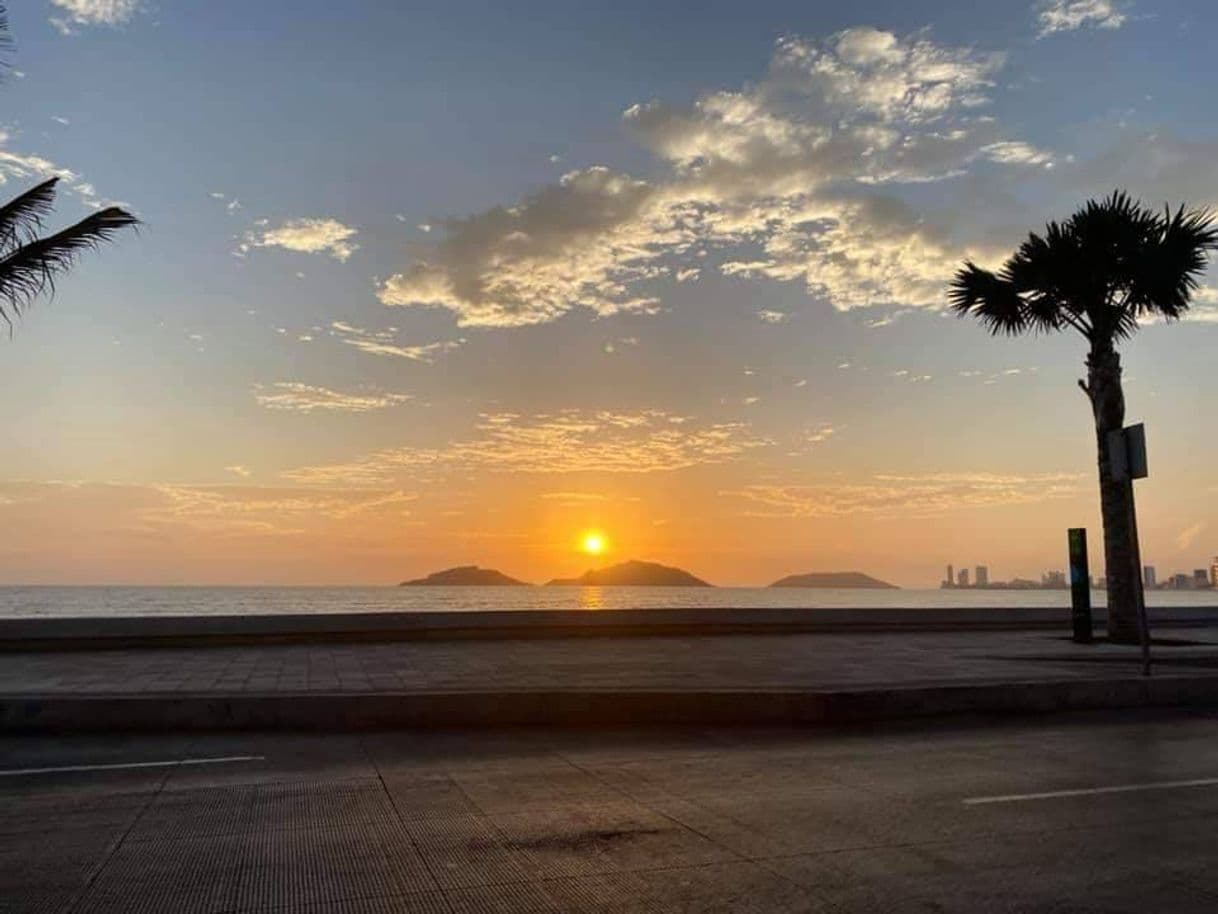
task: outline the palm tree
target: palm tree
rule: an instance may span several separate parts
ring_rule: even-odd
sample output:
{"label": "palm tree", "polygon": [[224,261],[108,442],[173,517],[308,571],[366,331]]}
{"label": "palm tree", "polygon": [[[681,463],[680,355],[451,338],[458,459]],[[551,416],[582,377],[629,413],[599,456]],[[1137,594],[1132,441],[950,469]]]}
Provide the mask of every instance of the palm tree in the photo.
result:
{"label": "palm tree", "polygon": [[1211,251],[1218,249],[1218,231],[1211,213],[1183,208],[1155,212],[1119,190],[1102,201],[1091,200],[1063,223],[1049,222],[1043,235],[1032,233],[996,274],[968,262],[957,272],[949,290],[949,302],[958,315],[974,315],[994,335],[1076,330],[1088,340],[1087,379],[1078,383],[1090,400],[1095,425],[1104,538],[1110,640],[1129,643],[1138,641],[1138,578],[1131,481],[1115,479],[1108,459],[1108,432],[1123,428],[1125,409],[1118,344],[1134,334],[1142,318],[1179,319],[1187,312]]}
{"label": "palm tree", "polygon": [[11,328],[13,320],[39,295],[53,290],[57,275],[67,270],[81,253],[111,239],[119,229],[140,224],[136,218],[121,208],[109,207],[95,212],[73,225],[54,234],[42,236],[43,218],[52,211],[58,178],[51,178],[27,191],[0,208],[0,316]]}
{"label": "palm tree", "polygon": [[[52,235],[42,236],[43,220],[52,210],[58,178],[53,177],[22,194],[0,209],[0,316],[12,329],[12,321],[37,297],[46,292],[53,292],[56,277],[70,267],[81,253],[110,240],[119,229],[140,224],[137,219],[118,206],[101,209],[75,224]],[[0,53],[11,47],[5,6],[0,2]],[[0,74],[8,62],[0,59]]]}

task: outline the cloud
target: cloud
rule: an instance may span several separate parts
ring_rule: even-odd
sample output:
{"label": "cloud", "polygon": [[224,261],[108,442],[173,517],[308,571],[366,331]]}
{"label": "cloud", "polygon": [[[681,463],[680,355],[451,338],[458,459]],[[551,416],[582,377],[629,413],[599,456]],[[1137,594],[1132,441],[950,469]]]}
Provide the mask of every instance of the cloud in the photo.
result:
{"label": "cloud", "polygon": [[396,330],[374,331],[353,326],[344,322],[332,322],[331,333],[339,338],[345,343],[371,354],[404,358],[430,364],[441,354],[457,349],[467,341],[463,338],[449,341],[439,341],[426,344],[403,346],[396,343]]}
{"label": "cloud", "polygon": [[840,516],[862,513],[930,515],[957,509],[1032,503],[1075,496],[1079,490],[1080,477],[1076,474],[1005,475],[985,473],[950,473],[921,475],[875,475],[866,482],[853,484],[787,485],[757,484],[719,492],[723,496],[742,499],[752,506],[745,515],[763,517],[807,517]]}
{"label": "cloud", "polygon": [[225,538],[317,535],[329,544],[352,535],[352,528],[342,522],[357,518],[359,531],[367,531],[373,523],[396,529],[419,496],[395,487],[322,490],[299,486],[255,486],[244,483],[222,484],[156,484],[131,485],[89,482],[0,482],[0,506],[6,513],[5,524],[31,524],[44,531],[48,518],[59,518],[58,526],[78,538],[84,531],[104,537],[107,542],[134,535],[140,555],[147,551],[150,535],[158,542],[175,543],[178,536],[187,531]]}
{"label": "cloud", "polygon": [[1182,320],[1195,323],[1214,324],[1218,324],[1218,305],[1201,303],[1197,304],[1190,308]]}
{"label": "cloud", "polygon": [[165,500],[145,513],[146,520],[155,524],[183,524],[201,530],[230,533],[280,533],[301,532],[325,520],[340,520],[359,515],[388,512],[399,516],[411,513],[403,507],[417,499],[416,495],[399,490],[374,491],[360,490],[323,492],[293,487],[212,486],[194,485],[161,485],[152,487]]}
{"label": "cloud", "polygon": [[1175,541],[1178,549],[1182,551],[1191,547],[1198,538],[1208,527],[1208,523],[1204,521],[1198,521],[1185,528],[1176,536]]}
{"label": "cloud", "polygon": [[1126,22],[1128,17],[1116,0],[1045,0],[1040,4],[1037,16],[1040,37],[1063,31],[1072,31],[1087,27],[1106,29],[1118,29]]}
{"label": "cloud", "polygon": [[774,310],[763,309],[758,311],[757,315],[760,320],[766,323],[775,324],[784,322],[788,316],[785,312]]}
{"label": "cloud", "polygon": [[60,179],[61,184],[77,194],[86,205],[92,208],[100,208],[114,202],[100,198],[94,186],[81,178],[79,174],[42,156],[17,152],[7,147],[13,137],[8,131],[0,129],[0,184],[6,184],[10,178],[23,181],[36,180],[42,181],[54,177]]}
{"label": "cloud", "polygon": [[607,496],[599,493],[579,492],[548,492],[540,494],[540,498],[546,501],[555,502],[558,508],[565,509],[582,509],[591,504],[606,502],[611,499]]}
{"label": "cloud", "polygon": [[255,396],[258,403],[266,408],[307,413],[315,410],[355,412],[369,412],[404,403],[412,399],[412,395],[397,393],[345,393],[323,387],[294,382],[276,382],[267,389],[256,392]]}
{"label": "cloud", "polygon": [[514,327],[553,321],[578,308],[600,316],[658,310],[654,281],[692,278],[709,246],[748,255],[726,257],[726,274],[799,281],[841,309],[879,304],[940,305],[945,281],[961,258],[975,251],[879,186],[934,181],[961,174],[980,161],[1006,166],[1048,164],[1047,154],[1003,135],[992,118],[981,114],[1004,59],[1000,53],[940,45],[921,32],[906,36],[859,27],[818,42],[792,37],[778,41],[766,77],[738,91],[712,92],[683,107],[653,101],[632,106],[623,113],[627,128],[665,167],[658,180],[645,181],[599,166],[576,170],[518,203],[443,223],[443,238],[423,246],[420,258],[382,283],[377,292],[384,304],[449,309],[463,326]]}
{"label": "cloud", "polygon": [[634,296],[627,290],[630,283],[662,274],[653,263],[662,255],[689,245],[693,237],[651,185],[599,166],[569,173],[557,184],[545,188],[515,207],[499,207],[468,218],[447,221],[445,239],[433,247],[431,256],[388,278],[377,291],[383,304],[448,308],[456,315],[459,326],[515,327],[552,321],[578,306],[603,316],[624,311],[654,310],[659,304],[654,297]]}
{"label": "cloud", "polygon": [[1022,141],[1001,141],[986,145],[979,151],[982,156],[993,162],[1003,164],[1041,166],[1053,167],[1053,158],[1051,154]]}
{"label": "cloud", "polygon": [[1116,187],[1129,187],[1140,197],[1153,205],[1168,201],[1175,203],[1186,201],[1193,206],[1212,209],[1218,206],[1218,141],[1211,139],[1189,139],[1155,130],[1132,135],[1125,131],[1102,152],[1069,172],[1074,185],[1072,193],[1106,194]]}
{"label": "cloud", "polygon": [[546,414],[491,413],[480,416],[473,437],[440,447],[405,447],[376,452],[346,464],[304,467],[284,473],[285,478],[308,484],[381,485],[402,475],[417,478],[420,471],[467,472],[476,470],[544,474],[592,472],[607,473],[649,473],[731,461],[754,449],[769,446],[773,442],[755,434],[743,423],[699,424],[687,417],[656,410],[626,412],[570,410]]}
{"label": "cloud", "polygon": [[231,465],[224,468],[226,471],[244,479],[249,477],[253,474],[248,468],[242,465]]}
{"label": "cloud", "polygon": [[302,218],[288,220],[274,228],[264,227],[248,232],[239,248],[239,252],[246,253],[250,248],[263,247],[281,247],[288,250],[306,253],[326,253],[344,263],[359,246],[350,240],[357,234],[357,230],[333,219],[325,218]]}
{"label": "cloud", "polygon": [[52,16],[49,21],[62,34],[68,35],[77,32],[80,26],[102,26],[117,27],[130,21],[142,7],[142,0],[51,0],[52,6],[61,11],[63,15]]}

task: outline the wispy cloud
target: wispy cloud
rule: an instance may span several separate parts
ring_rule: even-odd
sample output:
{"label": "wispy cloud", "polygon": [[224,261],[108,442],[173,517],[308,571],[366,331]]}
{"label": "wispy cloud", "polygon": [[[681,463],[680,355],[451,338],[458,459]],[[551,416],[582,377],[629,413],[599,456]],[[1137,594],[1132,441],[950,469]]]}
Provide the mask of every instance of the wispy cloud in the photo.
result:
{"label": "wispy cloud", "polygon": [[131,20],[143,7],[142,0],[51,0],[51,5],[59,12],[50,18],[52,25],[62,34],[68,35],[77,32],[81,27],[94,26],[105,26],[114,27],[122,25]]}
{"label": "wispy cloud", "polygon": [[7,131],[0,128],[0,184],[6,184],[10,178],[22,181],[57,178],[69,189],[78,195],[87,206],[98,208],[116,202],[102,199],[93,185],[85,180],[76,172],[39,155],[18,152],[9,147],[14,137]]}
{"label": "wispy cloud", "polygon": [[340,321],[331,323],[331,332],[345,343],[370,354],[403,358],[431,364],[440,355],[458,348],[467,341],[463,338],[447,341],[438,341],[426,344],[402,345],[396,342],[397,333],[395,329],[376,331],[360,328]]}
{"label": "wispy cloud", "polygon": [[356,229],[330,218],[302,218],[288,220],[277,226],[261,225],[247,233],[238,249],[243,254],[252,248],[269,247],[280,247],[291,251],[316,254],[327,254],[341,261],[346,261],[359,247],[351,240],[357,233]]}
{"label": "wispy cloud", "polygon": [[1191,547],[1198,537],[1208,529],[1208,523],[1204,521],[1198,521],[1185,528],[1176,536],[1175,541],[1178,548],[1183,551]]}
{"label": "wispy cloud", "polygon": [[399,490],[373,491],[360,490],[328,491],[288,487],[162,485],[153,487],[165,501],[147,511],[144,516],[151,522],[181,524],[213,532],[240,533],[262,532],[289,533],[316,526],[319,519],[343,519],[365,514],[388,512],[399,516],[410,513],[407,507],[418,496]]}
{"label": "wispy cloud", "polygon": [[766,323],[775,324],[784,322],[788,316],[785,312],[774,310],[763,309],[758,311],[757,315],[760,320]]}
{"label": "wispy cloud", "polygon": [[758,484],[719,492],[723,496],[742,499],[753,506],[744,512],[750,516],[773,517],[805,517],[836,516],[865,513],[928,515],[956,509],[1030,503],[1075,496],[1080,490],[1080,477],[1076,474],[1007,475],[983,473],[953,473],[918,475],[876,475],[864,483],[805,485]]}
{"label": "wispy cloud", "polygon": [[734,460],[754,449],[773,444],[742,423],[698,424],[688,417],[655,410],[625,412],[572,410],[548,414],[493,413],[481,415],[472,438],[437,447],[406,447],[376,452],[346,464],[301,467],[284,474],[287,479],[310,484],[377,485],[427,469],[446,472],[479,470],[530,473],[642,473],[673,470]]}
{"label": "wispy cloud", "polygon": [[257,390],[255,396],[258,403],[266,408],[307,413],[317,410],[327,411],[368,412],[404,403],[412,399],[412,395],[399,393],[375,392],[354,393],[337,391],[324,387],[309,385],[297,382],[276,382],[268,387]]}
{"label": "wispy cloud", "polygon": [[1128,16],[1124,11],[1124,5],[1112,0],[1045,0],[1039,4],[1037,15],[1040,36],[1043,37],[1057,32],[1072,31],[1087,27],[1106,29],[1120,28],[1127,20]]}
{"label": "wispy cloud", "polygon": [[24,517],[6,516],[6,522],[29,522],[48,515],[72,517],[68,527],[77,537],[84,528],[115,537],[135,535],[145,542],[149,534],[189,531],[222,538],[243,537],[321,535],[329,542],[338,536],[350,536],[351,527],[343,522],[358,517],[362,525],[376,523],[397,528],[419,496],[397,487],[367,488],[312,488],[300,486],[256,486],[241,482],[230,484],[158,484],[130,485],[71,482],[0,482],[0,508]]}

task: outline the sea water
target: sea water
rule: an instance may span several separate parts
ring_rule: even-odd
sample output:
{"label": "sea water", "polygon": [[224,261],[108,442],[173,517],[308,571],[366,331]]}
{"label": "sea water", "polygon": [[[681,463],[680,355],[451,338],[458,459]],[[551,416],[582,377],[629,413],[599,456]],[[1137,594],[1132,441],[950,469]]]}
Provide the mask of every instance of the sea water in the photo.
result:
{"label": "sea water", "polygon": [[[1064,590],[966,590],[916,589],[882,590],[781,588],[609,587],[242,587],[0,586],[0,617],[47,616],[248,615],[439,611],[446,612],[541,609],[700,608],[831,608],[1069,607],[1071,594]],[[1218,606],[1218,591],[1155,591],[1146,593],[1149,606]],[[1092,594],[1093,606],[1105,605],[1105,593]]]}

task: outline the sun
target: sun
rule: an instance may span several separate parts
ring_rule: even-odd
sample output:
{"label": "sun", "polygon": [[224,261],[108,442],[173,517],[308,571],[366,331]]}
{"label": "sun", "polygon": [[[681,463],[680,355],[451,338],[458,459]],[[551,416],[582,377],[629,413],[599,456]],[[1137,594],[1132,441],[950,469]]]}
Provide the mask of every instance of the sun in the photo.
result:
{"label": "sun", "polygon": [[580,543],[581,550],[586,554],[595,556],[603,554],[607,547],[607,541],[604,535],[599,531],[591,530],[585,532],[582,536]]}

